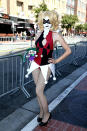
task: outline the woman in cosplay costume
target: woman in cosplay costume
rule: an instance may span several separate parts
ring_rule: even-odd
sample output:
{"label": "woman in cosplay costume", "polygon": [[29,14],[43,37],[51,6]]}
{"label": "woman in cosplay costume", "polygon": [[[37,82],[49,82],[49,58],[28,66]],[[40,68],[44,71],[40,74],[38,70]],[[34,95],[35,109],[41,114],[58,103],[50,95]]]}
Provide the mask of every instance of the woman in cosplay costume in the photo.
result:
{"label": "woman in cosplay costume", "polygon": [[[36,36],[35,41],[36,49],[39,51],[36,54],[36,56],[32,62],[30,68],[28,70],[28,74],[26,76],[27,78],[31,71],[36,85],[36,93],[38,101],[40,108],[40,112],[37,118],[37,122],[38,121],[40,126],[45,126],[51,118],[51,113],[49,111],[46,97],[45,97],[44,93],[45,83],[46,85],[52,71],[54,81],[56,79],[55,76],[55,64],[58,63],[68,56],[71,52],[71,50],[61,35],[59,35],[56,31],[58,28],[58,16],[56,12],[54,11],[46,11],[44,12],[40,12],[38,19],[38,24],[40,31]],[[53,50],[57,41],[59,41],[62,46],[65,50],[64,54],[62,55],[57,59],[53,59],[52,56]]]}

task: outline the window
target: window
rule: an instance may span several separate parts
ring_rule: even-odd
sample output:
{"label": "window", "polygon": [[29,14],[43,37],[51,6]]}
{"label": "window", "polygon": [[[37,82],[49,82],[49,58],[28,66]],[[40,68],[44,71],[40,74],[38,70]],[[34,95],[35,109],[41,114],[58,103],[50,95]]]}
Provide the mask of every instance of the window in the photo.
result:
{"label": "window", "polygon": [[33,6],[29,5],[31,6],[28,6],[28,10],[32,10]]}
{"label": "window", "polygon": [[34,15],[33,17],[33,12],[32,11],[33,7],[34,6],[30,5],[28,7],[28,15],[29,19],[33,19]]}
{"label": "window", "polygon": [[78,11],[77,15],[80,17],[80,11]]}
{"label": "window", "polygon": [[81,18],[83,19],[87,18],[86,17],[85,13],[81,13]]}
{"label": "window", "polygon": [[67,4],[70,5],[71,5],[71,0],[67,0]]}
{"label": "window", "polygon": [[72,7],[71,12],[71,14],[74,15],[74,9]]}
{"label": "window", "polygon": [[72,5],[74,8],[75,2],[75,0],[72,0]]}
{"label": "window", "polygon": [[70,14],[70,7],[67,7],[67,14]]}
{"label": "window", "polygon": [[17,1],[17,12],[19,15],[22,11],[23,13],[23,2],[21,2]]}
{"label": "window", "polygon": [[82,9],[85,10],[86,10],[86,4],[84,3],[82,3]]}
{"label": "window", "polygon": [[81,0],[78,0],[78,5],[80,8],[81,4]]}

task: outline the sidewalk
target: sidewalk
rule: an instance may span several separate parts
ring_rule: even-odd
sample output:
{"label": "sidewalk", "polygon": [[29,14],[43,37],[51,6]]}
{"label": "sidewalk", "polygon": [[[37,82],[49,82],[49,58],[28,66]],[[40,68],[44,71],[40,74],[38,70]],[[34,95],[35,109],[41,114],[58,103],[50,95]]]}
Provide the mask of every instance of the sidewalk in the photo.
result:
{"label": "sidewalk", "polygon": [[84,78],[80,81],[78,85],[74,87],[74,88],[71,92],[71,93],[67,95],[63,101],[53,110],[52,115],[52,120],[48,123],[47,127],[42,127],[38,126],[33,130],[36,131],[87,131],[87,73],[86,73]]}
{"label": "sidewalk", "polygon": [[[54,100],[53,100],[49,106],[49,109],[52,113],[52,119],[51,119],[46,127],[42,127],[38,126],[38,123],[36,123],[36,118],[35,118],[22,129],[21,131],[32,131],[30,130],[36,131],[87,131],[87,72],[85,72],[76,80],[65,90]],[[36,124],[36,128],[33,130],[33,128]],[[69,78],[71,77],[69,76],[68,76]],[[80,70],[79,71],[80,73]]]}
{"label": "sidewalk", "polygon": [[[7,42],[0,42],[0,57],[6,55],[7,55],[20,51],[24,50],[31,47],[31,41],[29,40],[25,40],[27,41],[14,41],[16,42],[11,41],[6,43]],[[32,45],[34,45],[34,41],[32,41]]]}

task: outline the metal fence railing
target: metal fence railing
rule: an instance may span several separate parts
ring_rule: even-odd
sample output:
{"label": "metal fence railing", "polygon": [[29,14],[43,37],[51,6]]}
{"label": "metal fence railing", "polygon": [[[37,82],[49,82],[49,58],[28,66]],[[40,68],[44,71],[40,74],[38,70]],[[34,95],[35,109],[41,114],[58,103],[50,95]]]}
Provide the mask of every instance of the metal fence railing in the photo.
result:
{"label": "metal fence railing", "polygon": [[[16,56],[12,57],[14,56],[10,57],[5,57],[0,59],[0,86],[1,84],[0,92],[0,96],[2,96],[13,91],[18,89],[19,86],[20,88],[20,81],[21,75],[20,77],[20,72],[19,68],[20,69],[20,57]],[[17,71],[19,70],[19,72]],[[19,67],[18,66],[19,64]]]}
{"label": "metal fence railing", "polygon": [[9,36],[1,37],[0,35],[0,41],[2,42],[9,41],[13,41],[13,42],[17,40],[17,41],[20,40],[26,40],[24,41],[29,40],[32,38],[33,40],[33,37],[29,36],[19,36],[21,37],[17,36]]}
{"label": "metal fence railing", "polygon": [[[26,62],[23,61],[24,55],[26,52],[26,50],[18,52],[17,53],[12,55],[6,56],[4,56],[0,57],[0,97],[1,97],[7,94],[13,93],[20,89],[21,89],[26,96],[27,98],[31,96],[30,95],[26,89],[25,90],[25,86],[29,84],[32,80],[33,81],[32,75],[29,75],[29,78],[26,79],[25,76],[27,72],[27,69],[29,65],[29,61],[27,57],[26,60]],[[55,65],[56,69],[56,76],[61,75],[61,73],[59,71],[59,67],[60,67],[66,64],[71,64],[78,65],[78,60],[80,60],[86,57],[87,57],[87,43],[85,42],[79,42],[81,43],[71,44],[70,43],[70,47],[72,51],[72,52],[68,57],[59,63]],[[55,59],[62,55],[64,51],[64,50],[60,45],[58,46],[54,49],[53,57],[55,58]]]}
{"label": "metal fence railing", "polygon": [[21,89],[27,97],[29,97],[30,96],[28,93],[28,96],[27,95],[27,91],[26,91],[24,87],[23,89],[23,76],[22,78],[23,74],[23,63],[22,56],[24,51],[20,51],[20,52],[13,55],[6,56],[0,57],[0,97],[1,97],[9,93],[11,93],[11,94],[16,92],[17,90]]}

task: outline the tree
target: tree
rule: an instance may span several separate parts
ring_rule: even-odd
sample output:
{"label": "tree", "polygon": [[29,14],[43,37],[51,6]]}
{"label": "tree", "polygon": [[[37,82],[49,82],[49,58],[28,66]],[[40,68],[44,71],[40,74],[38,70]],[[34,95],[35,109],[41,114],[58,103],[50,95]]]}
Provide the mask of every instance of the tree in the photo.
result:
{"label": "tree", "polygon": [[75,15],[64,15],[62,18],[61,22],[62,24],[62,28],[66,28],[66,29],[68,33],[70,29],[71,31],[71,29],[75,24],[78,20],[78,17]]}
{"label": "tree", "polygon": [[80,33],[80,31],[83,31],[84,26],[81,24],[75,26],[75,31],[78,33]]}
{"label": "tree", "polygon": [[47,6],[43,0],[43,3],[39,5],[40,6],[33,9],[33,10],[35,14],[36,22],[37,22],[38,15],[40,11],[47,11],[48,10]]}
{"label": "tree", "polygon": [[83,27],[86,32],[87,30],[87,23],[85,23]]}

